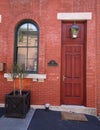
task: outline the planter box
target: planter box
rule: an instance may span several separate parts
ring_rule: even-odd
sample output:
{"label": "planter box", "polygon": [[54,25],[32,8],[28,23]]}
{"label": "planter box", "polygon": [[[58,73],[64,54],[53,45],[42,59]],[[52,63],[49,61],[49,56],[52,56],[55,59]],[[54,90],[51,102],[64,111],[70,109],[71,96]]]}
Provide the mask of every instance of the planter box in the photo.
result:
{"label": "planter box", "polygon": [[5,96],[5,116],[8,117],[23,118],[25,118],[26,114],[30,108],[30,91],[22,91],[22,95],[19,95],[19,91],[16,91],[14,96],[12,91],[11,93],[10,93]]}

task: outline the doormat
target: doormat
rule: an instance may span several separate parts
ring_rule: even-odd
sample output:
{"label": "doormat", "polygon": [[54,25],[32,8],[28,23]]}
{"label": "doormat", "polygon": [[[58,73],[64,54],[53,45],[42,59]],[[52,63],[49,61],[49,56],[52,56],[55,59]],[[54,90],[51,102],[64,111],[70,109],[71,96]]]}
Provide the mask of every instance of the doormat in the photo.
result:
{"label": "doormat", "polygon": [[61,112],[61,116],[62,120],[70,120],[83,121],[88,121],[88,120],[84,114],[77,113],[71,112]]}
{"label": "doormat", "polygon": [[2,128],[2,130],[27,130],[33,116],[35,111],[34,109],[30,109],[28,113],[27,113],[25,118],[10,118],[3,116],[0,118],[0,128]]}

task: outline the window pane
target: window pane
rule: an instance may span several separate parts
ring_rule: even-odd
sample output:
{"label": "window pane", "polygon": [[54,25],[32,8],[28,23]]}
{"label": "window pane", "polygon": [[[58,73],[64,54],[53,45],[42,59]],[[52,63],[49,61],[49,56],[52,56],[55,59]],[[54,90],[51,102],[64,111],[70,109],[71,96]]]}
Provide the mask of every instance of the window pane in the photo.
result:
{"label": "window pane", "polygon": [[32,59],[37,58],[37,48],[28,48],[28,58],[34,58]]}
{"label": "window pane", "polygon": [[37,30],[36,26],[30,23],[28,23],[28,27],[29,31],[33,31],[37,32]]}
{"label": "window pane", "polygon": [[27,54],[27,49],[25,48],[18,48],[17,61],[18,65],[26,64]]}
{"label": "window pane", "polygon": [[28,35],[28,46],[37,46],[37,36],[38,32],[37,34],[37,29],[34,25],[30,24],[28,26],[28,32],[29,30]]}
{"label": "window pane", "polygon": [[[27,66],[25,66],[26,70],[29,71],[37,71],[37,61],[36,63],[32,61],[34,60],[30,58],[27,60]],[[35,63],[35,64],[34,65],[34,63]]]}
{"label": "window pane", "polygon": [[18,44],[17,42],[18,46],[23,46],[27,45],[27,24],[22,24],[24,25],[21,25],[18,31]]}
{"label": "window pane", "polygon": [[28,65],[27,69],[30,70],[32,69],[33,71],[37,71],[37,49],[35,48],[28,48]]}
{"label": "window pane", "polygon": [[30,33],[29,32],[28,41],[28,46],[37,46],[37,37],[33,35]]}

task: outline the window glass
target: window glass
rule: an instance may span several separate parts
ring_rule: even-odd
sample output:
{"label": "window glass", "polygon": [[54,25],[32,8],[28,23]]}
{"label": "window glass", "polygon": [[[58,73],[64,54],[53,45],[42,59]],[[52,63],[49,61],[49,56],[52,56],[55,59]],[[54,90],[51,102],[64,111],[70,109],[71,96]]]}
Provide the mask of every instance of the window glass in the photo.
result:
{"label": "window glass", "polygon": [[15,53],[16,53],[15,56],[15,63],[16,61],[18,65],[20,65],[24,64],[25,66],[26,71],[34,72],[37,73],[38,65],[38,29],[36,25],[33,23],[27,22],[22,24],[18,27],[17,32],[17,38],[16,43],[17,41],[16,45],[15,50],[16,48]]}

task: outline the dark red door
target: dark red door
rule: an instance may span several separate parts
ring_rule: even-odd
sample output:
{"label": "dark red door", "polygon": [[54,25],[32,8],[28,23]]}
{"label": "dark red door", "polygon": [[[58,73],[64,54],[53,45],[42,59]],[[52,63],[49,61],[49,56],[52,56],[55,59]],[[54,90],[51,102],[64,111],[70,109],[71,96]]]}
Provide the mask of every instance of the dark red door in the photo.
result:
{"label": "dark red door", "polygon": [[81,22],[77,22],[77,24],[79,27],[80,28],[78,36],[76,39],[74,39],[71,37],[71,33],[70,29],[73,23],[74,22],[68,22],[70,23],[64,22],[62,24],[62,83],[61,90],[62,100],[62,104],[76,104],[80,105],[84,104],[84,100],[85,84],[85,23]]}

